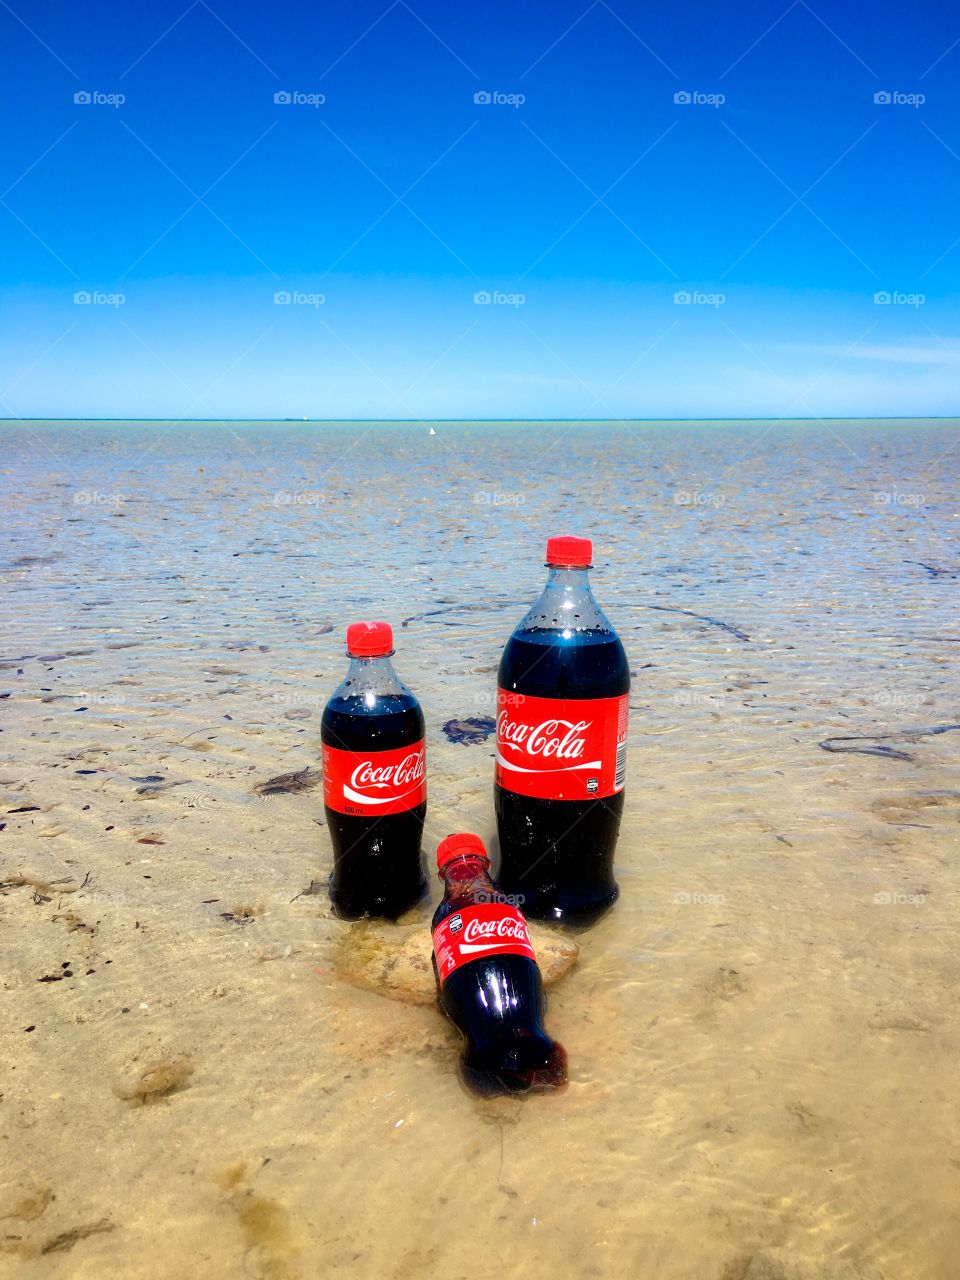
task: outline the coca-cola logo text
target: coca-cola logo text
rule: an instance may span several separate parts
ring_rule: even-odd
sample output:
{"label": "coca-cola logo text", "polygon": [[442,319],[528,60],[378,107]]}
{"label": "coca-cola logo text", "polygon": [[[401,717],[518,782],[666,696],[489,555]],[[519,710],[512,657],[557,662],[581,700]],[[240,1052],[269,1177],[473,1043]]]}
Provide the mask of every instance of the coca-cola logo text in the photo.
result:
{"label": "coca-cola logo text", "polygon": [[502,710],[498,716],[498,736],[502,744],[525,750],[528,754],[559,759],[580,759],[584,752],[586,741],[583,733],[591,727],[591,721],[579,720],[547,719],[534,726],[509,720],[507,710]]}
{"label": "coca-cola logo text", "polygon": [[391,765],[377,766],[370,760],[365,761],[356,767],[351,777],[350,786],[357,788],[367,788],[384,789],[392,787],[398,788],[417,782],[423,778],[425,770],[423,749],[410,753],[399,762]]}
{"label": "coca-cola logo text", "polygon": [[526,925],[523,919],[518,917],[504,916],[498,919],[471,919],[464,930],[463,943],[488,942],[495,938],[505,938],[514,939],[524,943],[529,943]]}
{"label": "coca-cola logo text", "polygon": [[620,745],[625,743],[628,712],[628,695],[585,699],[527,697],[524,705],[511,708],[506,704],[506,692],[500,688],[497,726],[496,785],[515,793],[541,799],[580,800],[610,796],[624,787]]}

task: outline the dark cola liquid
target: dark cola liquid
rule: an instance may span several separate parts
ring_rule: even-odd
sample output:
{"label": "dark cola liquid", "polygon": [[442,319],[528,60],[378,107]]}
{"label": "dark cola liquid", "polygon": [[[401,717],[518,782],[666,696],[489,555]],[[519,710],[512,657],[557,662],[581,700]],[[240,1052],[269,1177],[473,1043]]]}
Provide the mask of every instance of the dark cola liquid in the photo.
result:
{"label": "dark cola liquid", "polygon": [[[441,1008],[463,1035],[464,1047],[460,1062],[461,1077],[468,1089],[479,1096],[553,1092],[567,1084],[566,1050],[547,1035],[543,1025],[546,1003],[539,967],[524,955],[501,955],[477,959],[457,968],[438,989]],[[462,899],[441,902],[433,919],[433,928],[446,916],[469,904]]]}
{"label": "dark cola liquid", "polygon": [[[588,924],[613,904],[618,894],[613,865],[624,800],[623,791],[607,797],[582,801],[545,800],[519,795],[496,786],[495,799],[501,858],[497,886],[502,893],[518,896],[524,915],[574,924]],[[576,632],[566,640],[559,631],[531,631],[514,634],[507,644],[499,669],[499,686],[508,692],[534,697],[577,699],[613,697],[629,692],[630,669],[623,647],[615,633],[603,631]]]}
{"label": "dark cola liquid", "polygon": [[[405,812],[377,817],[347,815],[324,806],[334,852],[334,865],[330,880],[331,902],[337,915],[348,920],[366,915],[395,919],[421,898],[427,889],[421,862],[421,843],[426,810],[425,803]],[[321,742],[332,747],[359,752],[388,750],[417,744],[424,736],[424,719],[420,707],[412,696],[380,695],[368,706],[364,697],[334,698],[326,705],[321,724]]]}

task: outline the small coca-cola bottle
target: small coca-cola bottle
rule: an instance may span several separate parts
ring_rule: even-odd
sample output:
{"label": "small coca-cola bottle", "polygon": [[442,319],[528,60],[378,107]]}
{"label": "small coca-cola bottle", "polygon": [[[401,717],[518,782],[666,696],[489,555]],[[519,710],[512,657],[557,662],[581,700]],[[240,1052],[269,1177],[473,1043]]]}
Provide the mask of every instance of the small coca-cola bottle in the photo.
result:
{"label": "small coca-cola bottle", "polygon": [[543,1019],[546,1006],[542,980],[522,912],[496,892],[489,877],[489,862],[483,842],[474,834],[450,834],[437,849],[438,874],[445,882],[445,894],[433,917],[433,960],[441,1008],[462,1033],[464,1045],[460,1063],[461,1078],[469,1088],[480,1095],[553,1091],[566,1084],[566,1053],[544,1032]]}
{"label": "small coca-cola bottle", "polygon": [[526,915],[574,925],[590,923],[617,899],[614,858],[624,801],[630,669],[622,643],[592,594],[588,575],[592,558],[592,542],[584,537],[551,537],[547,546],[548,577],[544,590],[509,638],[499,667],[495,801],[501,859],[496,885],[507,895],[522,895]]}
{"label": "small coca-cola bottle", "polygon": [[424,718],[417,700],[396,675],[391,662],[393,640],[391,626],[384,622],[358,622],[347,627],[348,672],[324,709],[321,726],[325,814],[333,845],[334,865],[330,880],[331,899],[336,915],[351,920],[367,915],[394,919],[418,901],[427,889],[421,862],[421,844],[426,808]]}

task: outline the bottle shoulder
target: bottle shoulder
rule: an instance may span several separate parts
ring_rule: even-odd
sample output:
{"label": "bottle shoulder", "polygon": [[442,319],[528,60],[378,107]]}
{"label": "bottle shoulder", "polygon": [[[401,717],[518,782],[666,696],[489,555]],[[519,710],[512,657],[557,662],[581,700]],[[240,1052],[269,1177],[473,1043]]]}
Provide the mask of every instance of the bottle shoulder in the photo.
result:
{"label": "bottle shoulder", "polygon": [[473,879],[458,891],[447,891],[437,907],[432,918],[431,929],[434,930],[443,920],[452,915],[469,909],[491,903],[494,899],[495,890],[492,881],[486,876]]}
{"label": "bottle shoulder", "polygon": [[445,897],[437,906],[434,912],[431,922],[431,931],[435,930],[439,924],[457,909]]}
{"label": "bottle shoulder", "polygon": [[415,696],[408,691],[376,694],[371,691],[356,693],[348,690],[344,692],[342,685],[330,698],[326,705],[324,713],[343,714],[365,718],[375,718],[379,716],[414,712],[422,716],[422,710]]}
{"label": "bottle shoulder", "polygon": [[374,749],[385,750],[414,743],[423,738],[425,731],[425,721],[421,707],[412,694],[392,694],[379,697],[341,696],[337,693],[331,698],[324,710],[321,722],[321,739],[324,744],[349,750]]}
{"label": "bottle shoulder", "polygon": [[585,578],[581,581],[549,580],[517,626],[516,632],[577,632],[587,636],[595,634],[616,635],[615,630],[593,593],[592,587]]}
{"label": "bottle shoulder", "polygon": [[416,698],[396,673],[388,656],[374,660],[352,658],[345,676],[328,701],[321,722],[321,739],[329,746],[344,746],[348,749],[388,749],[407,745],[423,737],[425,725],[422,711]]}
{"label": "bottle shoulder", "polygon": [[630,688],[629,662],[621,640],[613,629],[567,630],[525,629],[522,623],[507,642],[500,664],[498,682],[502,689],[532,697],[584,699],[619,696],[628,693]]}

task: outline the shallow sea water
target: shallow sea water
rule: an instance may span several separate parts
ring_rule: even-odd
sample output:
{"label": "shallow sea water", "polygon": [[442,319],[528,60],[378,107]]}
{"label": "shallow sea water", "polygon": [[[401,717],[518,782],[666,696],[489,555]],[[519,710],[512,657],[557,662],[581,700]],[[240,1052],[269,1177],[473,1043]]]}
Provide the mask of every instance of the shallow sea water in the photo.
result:
{"label": "shallow sea water", "polygon": [[[2,426],[4,634],[0,654],[0,924],[4,941],[0,1190],[0,1274],[22,1277],[421,1277],[651,1276],[681,1280],[913,1280],[956,1275],[960,1138],[957,1107],[960,731],[919,732],[958,724],[959,422],[433,424],[35,424]],[[253,788],[273,775],[318,766],[320,710],[344,670],[342,630],[350,619],[380,615],[395,624],[398,672],[420,697],[428,722],[428,866],[439,837],[460,828],[492,837],[492,745],[447,742],[445,720],[493,714],[496,664],[510,630],[543,584],[543,541],[557,531],[594,536],[594,590],[625,642],[634,672],[627,799],[618,857],[620,904],[581,940],[580,962],[550,993],[548,1026],[569,1052],[571,1085],[561,1096],[489,1102],[466,1096],[456,1079],[457,1036],[432,1005],[404,1005],[350,985],[335,964],[345,929],[310,882],[325,882],[331,859],[319,790],[262,797]],[[130,1084],[155,1065],[173,1089],[139,1107]],[[411,916],[426,928],[440,888]]]}

